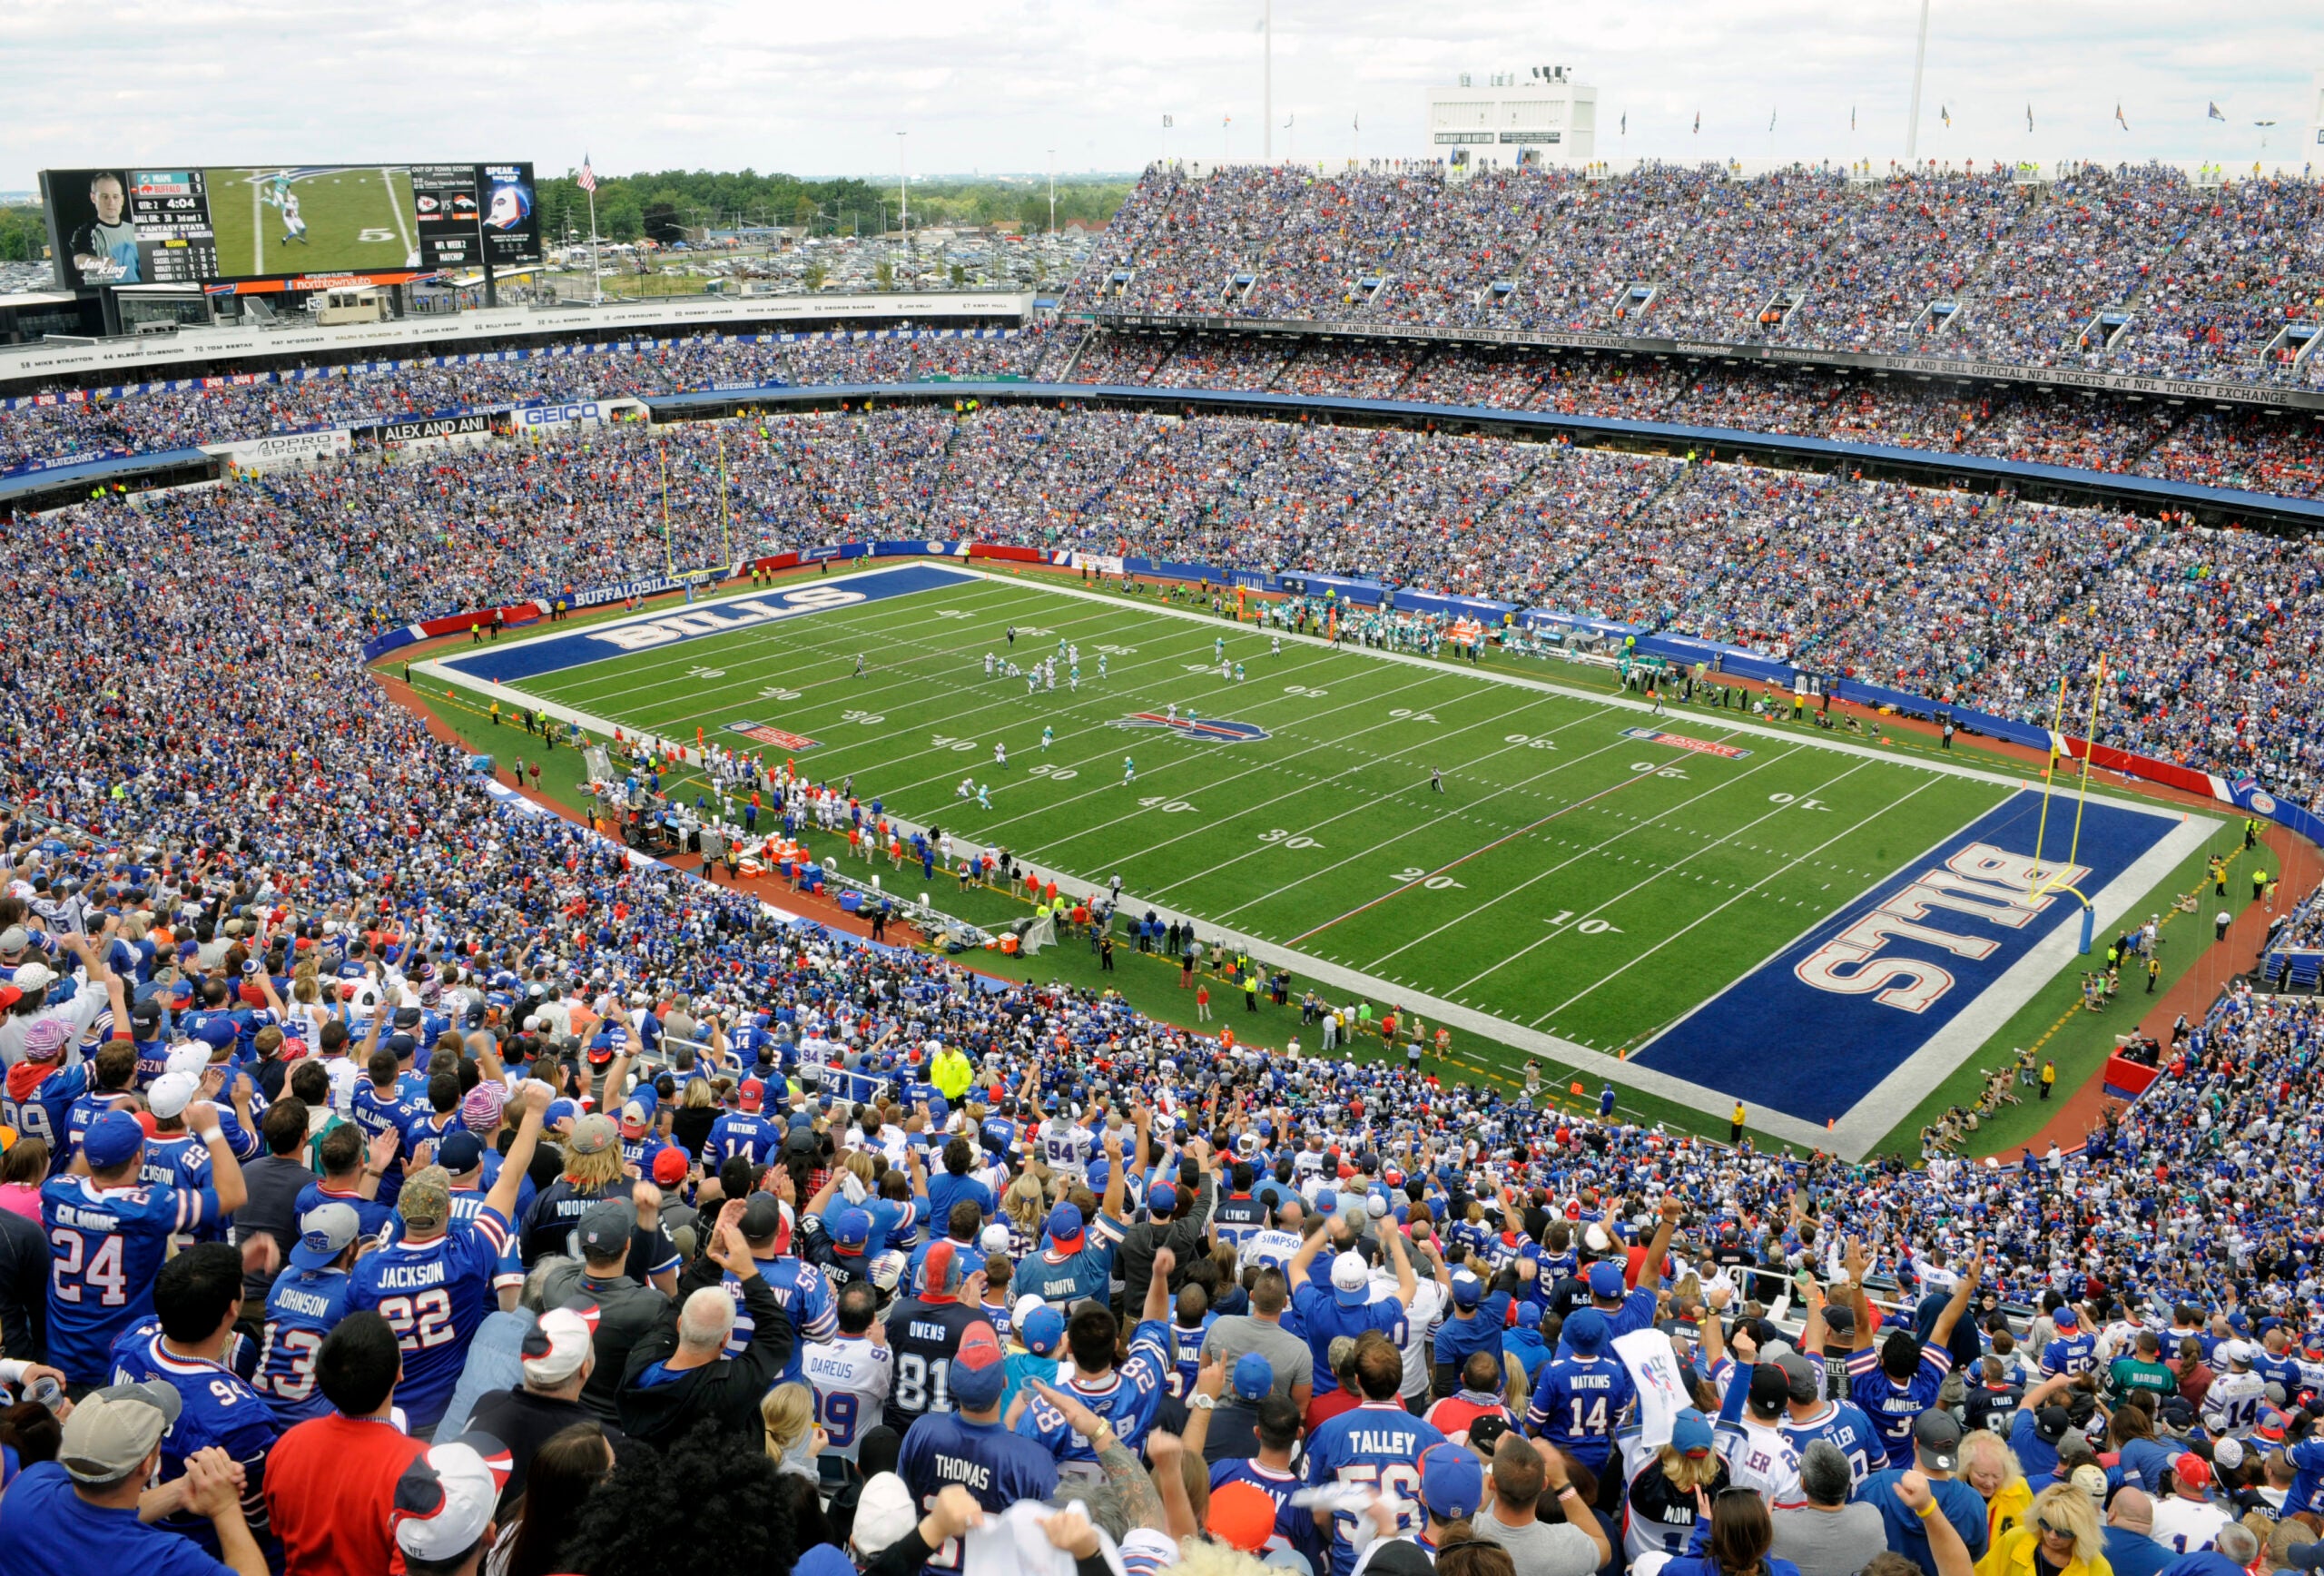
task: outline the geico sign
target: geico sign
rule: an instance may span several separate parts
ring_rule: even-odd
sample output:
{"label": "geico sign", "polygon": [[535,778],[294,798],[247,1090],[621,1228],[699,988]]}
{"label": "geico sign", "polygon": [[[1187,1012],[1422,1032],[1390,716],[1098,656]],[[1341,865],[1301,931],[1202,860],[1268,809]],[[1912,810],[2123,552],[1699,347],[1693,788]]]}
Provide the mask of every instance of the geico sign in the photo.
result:
{"label": "geico sign", "polygon": [[556,405],[520,408],[514,413],[519,426],[526,427],[539,427],[574,422],[601,423],[607,419],[600,403],[591,400]]}

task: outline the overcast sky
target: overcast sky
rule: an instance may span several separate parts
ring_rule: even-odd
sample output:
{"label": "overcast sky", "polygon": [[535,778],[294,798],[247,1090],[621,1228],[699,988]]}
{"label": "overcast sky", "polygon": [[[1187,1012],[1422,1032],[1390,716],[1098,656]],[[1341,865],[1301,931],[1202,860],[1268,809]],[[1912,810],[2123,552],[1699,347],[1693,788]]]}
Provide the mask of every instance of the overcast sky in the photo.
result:
{"label": "overcast sky", "polygon": [[[119,163],[532,159],[545,173],[576,166],[586,150],[601,174],[678,166],[895,177],[899,138],[916,173],[1043,171],[1133,170],[1154,156],[1256,158],[1261,134],[1261,0],[886,0],[862,6],[711,0],[411,0],[356,5],[323,0],[0,0],[0,189],[32,187],[38,168]],[[1345,0],[1275,0],[1275,154],[1315,158],[1424,154],[1423,91],[1454,75],[1566,63],[1600,93],[1600,156],[1886,161],[1903,154],[1917,7],[1914,0],[1581,0],[1484,6]],[[2267,153],[2294,165],[2314,155],[2315,72],[2324,68],[2324,4],[2252,0],[2231,5],[2129,0],[1933,0],[1920,143],[1924,158],[2207,158],[2247,166],[2261,152],[2257,120],[2276,119]]]}

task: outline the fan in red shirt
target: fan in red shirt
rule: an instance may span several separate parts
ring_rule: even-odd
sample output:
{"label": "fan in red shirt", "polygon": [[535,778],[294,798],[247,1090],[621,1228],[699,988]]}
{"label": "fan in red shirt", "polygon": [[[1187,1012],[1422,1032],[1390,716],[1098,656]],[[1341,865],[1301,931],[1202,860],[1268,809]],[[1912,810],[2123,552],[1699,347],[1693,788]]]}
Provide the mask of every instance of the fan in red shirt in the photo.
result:
{"label": "fan in red shirt", "polygon": [[393,1391],[401,1373],[398,1338],[385,1318],[369,1310],[349,1314],[326,1337],[316,1354],[315,1377],[334,1413],[300,1423],[283,1434],[269,1456],[265,1492],[272,1530],[282,1544],[284,1576],[376,1576],[403,1569],[389,1524],[397,1482],[427,1445],[401,1432],[390,1419]]}
{"label": "fan in red shirt", "polygon": [[1480,1351],[1471,1354],[1462,1370],[1462,1388],[1433,1403],[1423,1418],[1454,1443],[1467,1443],[1469,1429],[1478,1416],[1499,1415],[1512,1431],[1521,1427],[1519,1416],[1507,1406],[1497,1388],[1502,1381],[1502,1360],[1497,1351]]}

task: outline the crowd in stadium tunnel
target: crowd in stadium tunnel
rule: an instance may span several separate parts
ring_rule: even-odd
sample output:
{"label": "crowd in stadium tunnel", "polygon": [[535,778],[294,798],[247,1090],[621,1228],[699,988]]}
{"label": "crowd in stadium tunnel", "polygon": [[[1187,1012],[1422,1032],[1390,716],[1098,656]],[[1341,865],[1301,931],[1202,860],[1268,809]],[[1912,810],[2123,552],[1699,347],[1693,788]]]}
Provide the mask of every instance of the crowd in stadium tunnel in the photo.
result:
{"label": "crowd in stadium tunnel", "polygon": [[[12,521],[17,615],[0,650],[1,960],[0,1570],[281,1571],[636,1573],[1000,1571],[1142,1576],[1235,1551],[1309,1576],[2217,1576],[2313,1568],[2324,1504],[2316,1087],[2324,1003],[2234,986],[2153,1049],[2157,1082],[2073,1145],[1977,1162],[1955,1134],[1862,1163],[1680,1133],[1462,1075],[1349,1022],[1343,1049],[1294,1059],[1139,1013],[1120,995],[984,976],[939,952],[871,947],[504,801],[365,665],[365,638],[434,615],[841,541],[956,539],[1364,576],[1694,634],[1990,711],[2047,721],[2050,675],[2110,665],[2105,740],[2311,800],[2324,788],[2322,552],[2306,540],[1968,490],[1414,428],[941,400],[872,410],[597,428],[85,500]],[[1718,333],[1777,281],[1807,291],[1782,342],[1896,350],[1915,300],[1984,290],[1956,345],[2014,360],[2079,360],[2077,320],[2132,294],[2162,324],[2113,356],[2142,369],[2246,376],[2278,317],[2313,297],[2314,188],[2093,170],[2031,192],[1998,172],[1879,183],[1651,168],[1630,177],[1150,173],[1106,241],[1141,308],[1215,310],[1222,273],[1258,275],[1244,310],[1436,324],[1476,322],[1482,281],[1515,282],[1499,321],[1599,327],[1621,284],[1659,282],[1643,332]],[[152,448],[503,401],[987,373],[1482,404],[1792,431],[2314,494],[2307,419],[1545,352],[1046,330],[1008,338],[728,343],[362,374],[0,412],[0,461]],[[753,789],[877,814],[769,761]],[[967,1542],[974,1523],[1049,1498],[1077,1507]],[[2036,1100],[2031,1064],[2000,1072],[1994,1100]],[[2313,940],[2321,898],[2281,931]]]}

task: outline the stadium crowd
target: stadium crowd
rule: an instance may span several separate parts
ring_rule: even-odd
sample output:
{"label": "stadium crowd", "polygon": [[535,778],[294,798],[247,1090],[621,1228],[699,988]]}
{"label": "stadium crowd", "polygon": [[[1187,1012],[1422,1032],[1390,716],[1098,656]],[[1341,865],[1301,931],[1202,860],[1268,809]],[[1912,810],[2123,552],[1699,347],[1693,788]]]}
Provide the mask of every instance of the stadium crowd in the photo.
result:
{"label": "stadium crowd", "polygon": [[[1011,539],[1344,567],[1415,583],[1577,596],[1641,619],[1956,675],[2004,640],[2063,642],[2045,662],[2087,655],[2073,608],[2149,630],[2138,724],[2193,752],[2271,752],[2297,733],[2251,707],[2299,708],[2313,579],[2297,546],[1858,482],[1474,438],[1012,408],[970,415],[927,408],[502,444],[84,504],[16,522],[15,635],[2,652],[0,1105],[0,1569],[14,1572],[662,1572],[1159,1571],[1476,1576],[2110,1576],[2309,1568],[2324,1499],[2311,1094],[2324,1009],[2235,993],[2170,1048],[2155,1090],[2073,1154],[1856,1164],[1691,1139],[1490,1087],[1454,1085],[1403,1058],[1256,1054],[1073,989],[983,980],[944,957],[857,944],[495,799],[363,670],[363,636],[451,606],[837,537],[926,536],[936,520]],[[679,537],[655,523],[666,472]]]}

